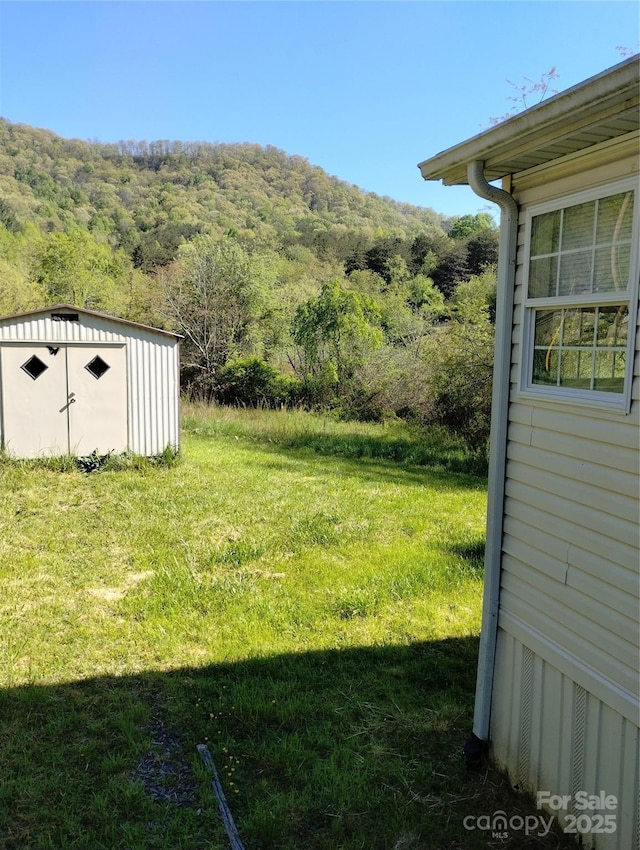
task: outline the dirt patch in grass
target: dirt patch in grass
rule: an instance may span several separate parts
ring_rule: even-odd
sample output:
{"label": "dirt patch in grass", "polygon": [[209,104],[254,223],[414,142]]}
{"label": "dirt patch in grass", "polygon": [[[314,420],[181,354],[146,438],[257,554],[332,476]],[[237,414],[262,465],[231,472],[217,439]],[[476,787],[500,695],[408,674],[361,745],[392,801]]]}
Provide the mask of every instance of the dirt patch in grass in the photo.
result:
{"label": "dirt patch in grass", "polygon": [[161,719],[155,719],[146,727],[151,736],[151,745],[149,750],[140,761],[133,774],[133,781],[141,784],[146,794],[150,795],[156,802],[171,803],[184,808],[198,808],[197,782],[190,763],[186,756],[183,743],[178,736],[169,731]]}
{"label": "dirt patch in grass", "polygon": [[118,587],[98,587],[88,588],[87,591],[90,595],[107,601],[118,601],[124,598],[131,589],[154,574],[152,570],[128,573],[124,578],[123,584]]}

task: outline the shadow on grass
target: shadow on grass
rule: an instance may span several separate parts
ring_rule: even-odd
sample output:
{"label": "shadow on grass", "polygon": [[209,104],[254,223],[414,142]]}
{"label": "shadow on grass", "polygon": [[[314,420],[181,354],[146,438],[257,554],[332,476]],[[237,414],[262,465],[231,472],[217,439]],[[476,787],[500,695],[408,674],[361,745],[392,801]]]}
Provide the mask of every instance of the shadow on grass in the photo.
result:
{"label": "shadow on grass", "polygon": [[475,475],[487,475],[487,460],[481,456],[471,453],[458,447],[446,447],[424,441],[393,438],[329,435],[314,435],[310,438],[302,437],[294,437],[287,439],[285,444],[290,448],[303,448],[312,450],[316,453],[343,457],[385,460],[419,466],[441,468],[449,472],[463,473]]}
{"label": "shadow on grass", "polygon": [[[236,445],[236,451],[245,451],[251,458],[251,462],[278,474],[290,472],[300,463],[309,463],[309,475],[319,479],[325,478],[334,479],[336,473],[335,464],[339,464],[341,476],[372,482],[381,481],[403,487],[437,486],[439,490],[453,489],[486,490],[486,479],[481,476],[460,472],[455,474],[440,467],[431,467],[388,461],[383,458],[351,457],[337,453],[333,455],[327,455],[327,463],[320,462],[314,450],[304,447],[296,448],[286,445],[268,442],[260,443],[258,452],[254,441],[239,441]],[[263,459],[270,456],[269,460]]]}
{"label": "shadow on grass", "polygon": [[185,433],[203,437],[228,437],[241,438],[270,445],[277,445],[289,449],[305,449],[321,455],[357,459],[383,460],[412,465],[440,469],[450,472],[486,477],[488,466],[487,458],[480,453],[471,452],[458,440],[437,430],[434,434],[416,432],[415,436],[390,432],[384,436],[359,433],[356,426],[352,432],[346,430],[342,433],[324,433],[320,430],[298,431],[294,427],[252,428],[250,423],[230,422],[221,420],[205,421],[188,417],[184,424]]}
{"label": "shadow on grass", "polygon": [[[419,467],[406,464],[397,464],[379,459],[361,458],[357,459],[335,455],[332,460],[340,465],[341,475],[372,481],[382,481],[402,487],[413,486],[437,485],[440,490],[448,486],[455,489],[465,488],[470,489],[486,489],[486,483],[482,478],[463,473],[452,474],[439,468]],[[309,450],[275,446],[262,446],[262,450],[267,451],[275,455],[284,455],[287,460],[270,462],[269,466],[275,472],[285,472],[291,459],[302,460],[310,460],[313,464],[313,474],[317,477],[330,477],[334,475],[334,470],[328,468],[324,470]]]}
{"label": "shadow on grass", "polygon": [[[497,772],[467,773],[460,752],[470,729],[477,649],[476,638],[460,638],[413,645],[293,654],[199,668],[104,677],[61,684],[23,686],[0,691],[0,846],[5,850],[33,848],[127,848],[226,848],[227,844],[207,774],[194,750],[198,742],[207,744],[221,775],[226,795],[247,849],[267,847],[318,850],[333,848],[487,848],[488,834],[463,829],[463,817],[505,810],[509,815],[533,811],[527,798],[517,795]],[[540,847],[519,833],[499,845],[510,848]],[[557,836],[544,847],[572,847]]]}
{"label": "shadow on grass", "polygon": [[466,561],[471,569],[475,572],[479,572],[483,571],[484,567],[485,549],[486,541],[484,537],[479,537],[468,542],[452,546],[450,551],[462,558]]}

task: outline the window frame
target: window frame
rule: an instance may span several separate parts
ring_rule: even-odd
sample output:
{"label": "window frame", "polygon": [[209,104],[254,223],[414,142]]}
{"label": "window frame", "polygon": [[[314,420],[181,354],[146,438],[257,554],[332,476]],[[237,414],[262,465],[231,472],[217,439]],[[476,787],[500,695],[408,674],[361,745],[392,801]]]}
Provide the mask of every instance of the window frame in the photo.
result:
{"label": "window frame", "polygon": [[[640,188],[636,177],[611,182],[532,205],[526,209],[522,294],[522,322],[519,395],[525,398],[564,404],[576,404],[628,414],[630,409],[634,367],[635,347],[637,332],[640,223]],[[602,292],[532,298],[528,296],[531,252],[532,223],[535,217],[547,213],[561,210],[629,191],[634,192],[634,203],[631,236],[630,277],[628,290],[620,292]],[[536,311],[571,309],[583,307],[604,307],[627,305],[629,326],[626,353],[626,363],[623,389],[622,393],[607,391],[533,383],[534,337]]]}

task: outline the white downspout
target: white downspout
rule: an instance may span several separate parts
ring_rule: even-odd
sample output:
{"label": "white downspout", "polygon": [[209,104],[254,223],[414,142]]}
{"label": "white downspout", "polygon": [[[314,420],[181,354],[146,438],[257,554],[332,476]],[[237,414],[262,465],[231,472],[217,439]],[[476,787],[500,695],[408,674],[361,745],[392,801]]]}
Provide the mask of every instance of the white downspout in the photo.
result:
{"label": "white downspout", "polygon": [[467,171],[468,183],[476,194],[497,204],[501,210],[495,329],[495,348],[493,378],[488,490],[487,529],[485,553],[485,572],[482,619],[472,740],[464,747],[469,763],[485,754],[488,747],[490,716],[498,622],[505,480],[513,307],[515,279],[518,220],[518,208],[514,199],[508,192],[490,185],[484,175],[484,162],[475,161],[468,164]]}

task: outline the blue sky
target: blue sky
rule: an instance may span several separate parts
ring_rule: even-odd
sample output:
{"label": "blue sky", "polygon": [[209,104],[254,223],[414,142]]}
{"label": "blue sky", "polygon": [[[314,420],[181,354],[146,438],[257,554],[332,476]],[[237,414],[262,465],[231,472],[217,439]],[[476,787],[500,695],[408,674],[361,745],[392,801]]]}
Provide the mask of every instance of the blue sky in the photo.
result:
{"label": "blue sky", "polygon": [[339,178],[370,191],[453,215],[487,208],[469,189],[423,182],[416,163],[489,127],[491,117],[506,114],[513,90],[506,81],[537,80],[554,65],[560,77],[554,83],[561,91],[623,60],[618,46],[639,50],[639,4],[622,0],[599,2],[549,0],[384,2],[312,1],[160,2],[21,2],[0,2],[0,114],[12,121],[50,129],[63,136],[104,141],[170,139],[269,144],[305,158]]}

